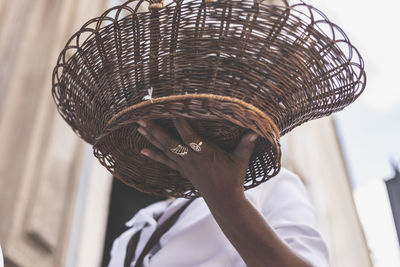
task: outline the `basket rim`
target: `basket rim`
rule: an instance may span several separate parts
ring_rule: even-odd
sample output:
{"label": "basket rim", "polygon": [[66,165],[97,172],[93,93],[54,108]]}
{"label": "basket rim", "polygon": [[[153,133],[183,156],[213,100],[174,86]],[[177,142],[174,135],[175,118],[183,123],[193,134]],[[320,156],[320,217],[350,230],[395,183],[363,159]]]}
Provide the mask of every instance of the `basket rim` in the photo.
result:
{"label": "basket rim", "polygon": [[198,94],[194,94],[176,95],[168,96],[153,98],[149,99],[128,107],[122,110],[116,114],[110,119],[106,122],[106,128],[118,120],[118,118],[127,113],[135,109],[148,106],[155,103],[165,103],[171,101],[181,100],[188,99],[210,99],[225,102],[229,102],[241,105],[246,108],[253,111],[266,120],[270,124],[272,128],[276,138],[280,139],[280,132],[277,126],[273,120],[264,112],[255,106],[240,99],[233,97],[219,95],[206,93],[202,93]]}

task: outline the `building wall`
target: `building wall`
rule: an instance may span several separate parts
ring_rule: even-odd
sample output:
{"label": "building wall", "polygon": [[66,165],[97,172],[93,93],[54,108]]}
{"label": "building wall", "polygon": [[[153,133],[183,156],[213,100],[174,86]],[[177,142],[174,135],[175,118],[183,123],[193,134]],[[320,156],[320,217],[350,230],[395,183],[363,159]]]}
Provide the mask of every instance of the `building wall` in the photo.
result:
{"label": "building wall", "polygon": [[78,181],[82,166],[83,144],[60,117],[57,113],[51,95],[51,75],[59,53],[69,37],[86,21],[106,8],[106,0],[1,0],[0,5],[0,218],[0,241],[7,266],[65,266],[78,186]]}

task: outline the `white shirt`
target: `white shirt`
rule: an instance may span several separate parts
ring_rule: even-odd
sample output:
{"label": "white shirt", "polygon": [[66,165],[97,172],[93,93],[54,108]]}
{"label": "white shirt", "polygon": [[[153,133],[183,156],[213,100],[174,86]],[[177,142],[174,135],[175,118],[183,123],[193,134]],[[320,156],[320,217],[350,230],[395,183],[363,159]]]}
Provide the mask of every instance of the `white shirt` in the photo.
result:
{"label": "white shirt", "polygon": [[[263,215],[268,223],[275,231],[280,238],[285,241],[292,250],[314,266],[321,267],[328,266],[328,254],[326,246],[316,227],[316,220],[313,208],[309,200],[306,189],[299,178],[283,168],[277,176],[262,184],[245,192],[247,198]],[[173,226],[161,237],[159,246],[145,257],[143,263],[145,267],[241,267],[246,266],[243,260],[219,227],[202,198],[198,198],[187,207]],[[188,200],[181,198],[174,200],[167,200],[155,203],[139,211],[126,225],[130,228],[115,239],[111,251],[111,259],[108,267],[119,267],[124,266],[124,262],[127,244],[132,236],[138,231],[143,228],[137,247],[135,257],[137,257],[158,225],[164,221]],[[158,222],[152,216],[163,213]],[[133,267],[136,262],[135,258],[131,265]]]}
{"label": "white shirt", "polygon": [[1,247],[0,245],[0,267],[3,267],[4,265],[3,257]]}

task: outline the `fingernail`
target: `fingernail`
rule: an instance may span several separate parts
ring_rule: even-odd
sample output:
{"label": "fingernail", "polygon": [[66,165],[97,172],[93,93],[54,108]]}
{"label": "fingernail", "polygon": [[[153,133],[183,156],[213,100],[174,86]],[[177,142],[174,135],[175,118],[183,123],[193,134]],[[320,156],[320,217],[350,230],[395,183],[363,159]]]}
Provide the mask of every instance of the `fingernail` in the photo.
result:
{"label": "fingernail", "polygon": [[138,130],[139,133],[143,135],[146,135],[146,132],[143,128],[139,127]]}
{"label": "fingernail", "polygon": [[147,151],[143,150],[141,150],[140,153],[144,155],[148,156],[149,154]]}
{"label": "fingernail", "polygon": [[253,142],[259,137],[257,136],[259,135],[255,134],[250,137],[250,141]]}
{"label": "fingernail", "polygon": [[140,120],[136,122],[138,123],[138,124],[143,127],[146,127],[146,122],[142,120]]}

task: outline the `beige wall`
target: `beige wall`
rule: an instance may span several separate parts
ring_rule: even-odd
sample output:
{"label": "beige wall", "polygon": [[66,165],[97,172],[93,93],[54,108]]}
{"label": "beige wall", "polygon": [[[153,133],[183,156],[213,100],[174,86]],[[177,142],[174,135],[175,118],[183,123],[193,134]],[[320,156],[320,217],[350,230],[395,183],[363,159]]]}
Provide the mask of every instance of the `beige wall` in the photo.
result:
{"label": "beige wall", "polygon": [[78,182],[82,164],[83,144],[69,128],[56,112],[50,91],[52,70],[56,63],[57,57],[70,35],[87,20],[99,14],[106,6],[106,0],[60,0],[56,1],[36,0],[1,0],[0,5],[0,185],[0,241],[6,261],[6,266],[61,266],[65,265]]}

